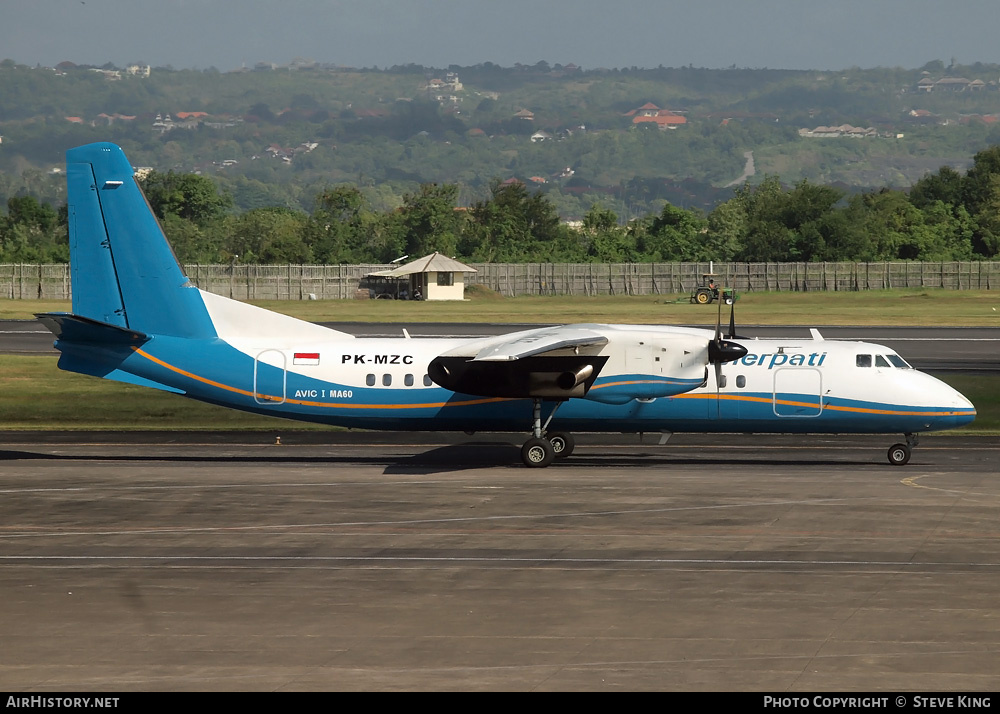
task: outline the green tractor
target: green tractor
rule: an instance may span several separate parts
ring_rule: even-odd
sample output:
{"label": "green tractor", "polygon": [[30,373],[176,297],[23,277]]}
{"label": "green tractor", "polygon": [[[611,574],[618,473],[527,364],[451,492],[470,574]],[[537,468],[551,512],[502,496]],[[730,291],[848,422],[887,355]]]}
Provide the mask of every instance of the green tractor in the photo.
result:
{"label": "green tractor", "polygon": [[721,299],[728,305],[732,304],[736,298],[735,290],[728,288],[720,288],[716,279],[718,275],[709,273],[711,274],[703,274],[702,285],[696,288],[692,293],[690,297],[690,302],[696,304],[711,304],[714,300]]}

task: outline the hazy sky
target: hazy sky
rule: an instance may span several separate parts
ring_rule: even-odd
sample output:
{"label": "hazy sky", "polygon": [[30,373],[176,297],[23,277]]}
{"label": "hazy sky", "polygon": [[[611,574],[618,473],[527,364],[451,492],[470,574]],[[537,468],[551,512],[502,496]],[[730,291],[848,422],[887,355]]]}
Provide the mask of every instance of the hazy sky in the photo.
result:
{"label": "hazy sky", "polygon": [[931,60],[1000,63],[1000,6],[996,0],[181,0],[0,0],[0,59],[51,66],[65,60],[83,64],[143,62],[155,66],[228,70],[262,61],[284,64],[297,57],[356,67],[384,67],[412,63],[436,67],[492,62],[499,65],[575,63],[583,68],[679,66],[820,69],[891,67],[917,68]]}

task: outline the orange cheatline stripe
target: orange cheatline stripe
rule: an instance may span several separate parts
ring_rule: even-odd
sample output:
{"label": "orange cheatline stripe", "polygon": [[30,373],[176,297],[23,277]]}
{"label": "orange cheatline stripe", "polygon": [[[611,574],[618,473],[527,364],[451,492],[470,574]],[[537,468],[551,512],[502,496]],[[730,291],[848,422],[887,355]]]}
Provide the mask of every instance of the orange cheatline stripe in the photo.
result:
{"label": "orange cheatline stripe", "polygon": [[[915,411],[880,409],[823,404],[822,409],[826,410],[866,414],[902,416],[974,416],[978,413],[974,410]],[[770,404],[777,403],[781,405],[819,409],[820,404],[787,400],[775,400],[771,398],[737,395],[718,395],[719,400],[752,402]],[[715,399],[717,395],[706,393],[693,394],[688,393],[674,396],[679,399]]]}
{"label": "orange cheatline stripe", "polygon": [[[456,402],[444,402],[405,404],[370,404],[317,402],[306,400],[288,399],[282,400],[275,396],[259,394],[208,379],[170,364],[152,355],[137,347],[132,347],[135,352],[155,363],[178,374],[208,385],[234,393],[278,403],[286,403],[326,408],[365,409],[404,409],[437,408],[460,406],[472,406],[516,400],[511,398],[485,398]],[[869,414],[901,416],[976,416],[976,410],[949,410],[933,412],[878,409],[835,405],[823,405],[823,409],[834,411]],[[775,400],[768,398],[738,395],[718,395],[707,393],[692,394],[687,393],[673,396],[680,399],[712,399],[717,398],[732,401],[742,401],[773,404]],[[783,400],[778,400],[778,404],[816,409],[820,408],[818,404]],[[603,384],[599,386],[616,386],[634,384],[663,383],[659,381],[645,381],[637,380]]]}
{"label": "orange cheatline stripe", "polygon": [[507,398],[488,398],[476,399],[459,402],[446,402],[399,404],[371,404],[320,402],[296,399],[281,399],[275,396],[261,394],[239,388],[209,379],[180,368],[162,360],[137,347],[132,347],[136,353],[157,364],[176,373],[199,382],[230,392],[278,404],[282,403],[329,408],[362,409],[405,409],[438,408],[460,406],[471,406],[508,401],[513,401]]}

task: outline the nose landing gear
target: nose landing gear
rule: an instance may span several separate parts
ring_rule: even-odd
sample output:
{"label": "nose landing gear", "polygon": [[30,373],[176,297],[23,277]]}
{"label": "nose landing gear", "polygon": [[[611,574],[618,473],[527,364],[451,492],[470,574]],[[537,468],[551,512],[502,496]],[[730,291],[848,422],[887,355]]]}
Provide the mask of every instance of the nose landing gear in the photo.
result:
{"label": "nose landing gear", "polygon": [[905,434],[906,443],[897,443],[891,446],[888,450],[887,455],[889,463],[896,466],[901,466],[907,464],[911,456],[912,450],[918,443],[918,436],[912,433]]}

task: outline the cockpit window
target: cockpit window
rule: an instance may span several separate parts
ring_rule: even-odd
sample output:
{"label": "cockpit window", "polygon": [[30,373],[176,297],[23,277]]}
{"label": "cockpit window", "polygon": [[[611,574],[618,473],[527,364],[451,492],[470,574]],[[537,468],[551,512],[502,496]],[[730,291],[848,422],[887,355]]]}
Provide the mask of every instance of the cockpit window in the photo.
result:
{"label": "cockpit window", "polygon": [[875,363],[877,367],[881,367],[888,368],[891,366],[884,356],[880,355],[876,355]]}
{"label": "cockpit window", "polygon": [[895,367],[903,369],[912,369],[912,366],[896,354],[890,354],[886,356],[888,359]]}
{"label": "cockpit window", "polygon": [[872,366],[872,356],[868,354],[858,354],[856,357],[856,367],[863,367],[867,368]]}

